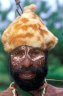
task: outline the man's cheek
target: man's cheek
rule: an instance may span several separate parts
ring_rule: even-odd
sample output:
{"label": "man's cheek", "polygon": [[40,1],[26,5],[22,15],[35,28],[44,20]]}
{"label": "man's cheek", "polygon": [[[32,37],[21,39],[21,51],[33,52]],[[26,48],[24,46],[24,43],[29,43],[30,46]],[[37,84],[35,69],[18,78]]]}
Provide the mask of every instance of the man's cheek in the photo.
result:
{"label": "man's cheek", "polygon": [[35,61],[33,64],[33,65],[35,68],[39,68],[43,66],[45,64],[41,62],[43,61],[40,60],[39,61]]}
{"label": "man's cheek", "polygon": [[19,61],[20,62],[13,60],[15,61],[11,61],[11,66],[12,64],[13,68],[17,69],[18,68],[22,68],[21,64],[23,63]]}

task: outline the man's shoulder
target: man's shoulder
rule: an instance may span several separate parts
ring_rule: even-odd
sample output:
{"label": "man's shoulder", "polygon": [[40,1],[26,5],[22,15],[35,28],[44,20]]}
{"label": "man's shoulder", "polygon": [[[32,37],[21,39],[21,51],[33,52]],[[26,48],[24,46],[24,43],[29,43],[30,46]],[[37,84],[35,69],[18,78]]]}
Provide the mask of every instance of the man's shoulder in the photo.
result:
{"label": "man's shoulder", "polygon": [[0,96],[19,96],[15,87],[14,85],[13,87],[11,83],[10,86],[5,90],[1,92],[0,91]]}
{"label": "man's shoulder", "polygon": [[47,85],[47,90],[46,94],[47,92],[46,96],[63,96],[63,88],[56,87],[52,85],[48,84]]}

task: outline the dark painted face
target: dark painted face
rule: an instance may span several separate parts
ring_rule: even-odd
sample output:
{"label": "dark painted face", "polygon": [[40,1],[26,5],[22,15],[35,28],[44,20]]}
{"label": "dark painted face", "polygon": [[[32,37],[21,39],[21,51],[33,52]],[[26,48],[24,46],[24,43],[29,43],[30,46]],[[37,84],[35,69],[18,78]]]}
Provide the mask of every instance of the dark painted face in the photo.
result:
{"label": "dark painted face", "polygon": [[18,86],[22,89],[26,91],[36,90],[37,89],[42,85],[43,85],[45,77],[46,77],[47,71],[47,67],[46,60],[47,62],[46,58],[47,52],[43,50],[39,49],[41,48],[36,48],[29,46],[21,46],[17,48],[12,51],[10,57],[10,70],[11,74]]}

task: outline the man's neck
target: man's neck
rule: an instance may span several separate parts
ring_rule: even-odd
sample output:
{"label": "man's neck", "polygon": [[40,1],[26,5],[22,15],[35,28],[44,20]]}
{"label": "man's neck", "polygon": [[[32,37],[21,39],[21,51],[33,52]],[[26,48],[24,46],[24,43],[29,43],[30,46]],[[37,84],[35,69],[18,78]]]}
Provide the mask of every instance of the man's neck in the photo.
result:
{"label": "man's neck", "polygon": [[33,96],[41,96],[42,91],[41,93],[42,90],[36,89],[38,90],[29,91],[29,93]]}
{"label": "man's neck", "polygon": [[29,93],[33,96],[42,96],[42,94],[45,87],[46,90],[47,83],[45,82],[43,86],[40,86],[40,88],[35,90],[29,91]]}

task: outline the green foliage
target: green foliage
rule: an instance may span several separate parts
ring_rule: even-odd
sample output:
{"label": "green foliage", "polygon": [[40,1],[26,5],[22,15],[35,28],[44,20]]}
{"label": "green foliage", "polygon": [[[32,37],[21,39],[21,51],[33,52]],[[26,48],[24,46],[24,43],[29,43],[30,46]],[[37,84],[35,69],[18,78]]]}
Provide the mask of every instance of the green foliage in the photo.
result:
{"label": "green foliage", "polygon": [[[60,76],[60,74],[62,71],[58,69],[62,69],[63,67],[63,66],[60,61],[61,60],[52,54],[50,56],[49,54],[48,62],[49,66],[48,69],[49,67],[48,76],[46,77],[50,78],[59,79],[62,78],[63,79],[62,73]],[[59,71],[60,71],[60,72],[59,73]],[[61,78],[59,78],[59,77],[60,77]]]}

